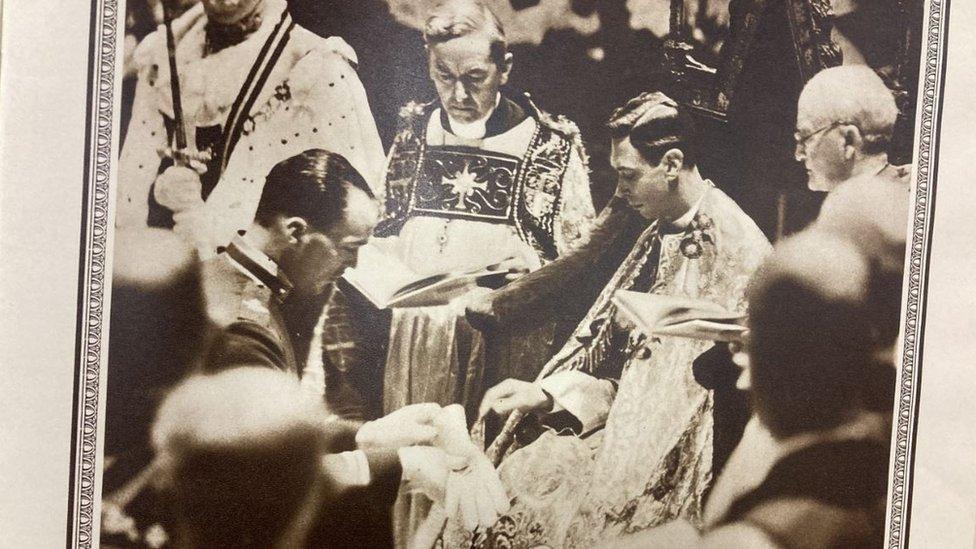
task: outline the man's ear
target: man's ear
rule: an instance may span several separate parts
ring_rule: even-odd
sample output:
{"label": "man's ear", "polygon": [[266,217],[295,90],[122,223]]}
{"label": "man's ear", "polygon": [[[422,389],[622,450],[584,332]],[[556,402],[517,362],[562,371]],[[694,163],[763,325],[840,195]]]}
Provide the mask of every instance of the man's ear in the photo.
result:
{"label": "man's ear", "polygon": [[282,222],[289,240],[300,241],[309,231],[309,226],[307,221],[301,217],[290,217],[284,219]]}
{"label": "man's ear", "polygon": [[514,56],[511,52],[507,52],[504,57],[504,59],[500,67],[501,73],[500,80],[500,84],[503,85],[507,84],[511,71],[513,67]]}
{"label": "man's ear", "polygon": [[849,160],[853,158],[858,152],[862,150],[863,144],[863,137],[859,128],[854,125],[842,125],[839,129],[844,142],[844,157]]}
{"label": "man's ear", "polygon": [[666,152],[662,158],[661,163],[664,167],[666,177],[669,182],[677,181],[678,175],[683,167],[684,155],[680,149],[672,148]]}

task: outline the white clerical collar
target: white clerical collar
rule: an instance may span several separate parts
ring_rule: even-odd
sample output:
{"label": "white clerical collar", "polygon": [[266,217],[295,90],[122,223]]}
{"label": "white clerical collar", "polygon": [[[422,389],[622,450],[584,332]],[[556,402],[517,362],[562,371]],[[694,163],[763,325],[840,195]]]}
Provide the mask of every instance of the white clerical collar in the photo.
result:
{"label": "white clerical collar", "polygon": [[458,121],[452,117],[449,112],[445,109],[449,123],[450,131],[458,137],[465,139],[483,139],[487,133],[487,121],[498,107],[501,99],[501,93],[496,93],[495,103],[491,110],[480,119],[470,122],[464,122]]}

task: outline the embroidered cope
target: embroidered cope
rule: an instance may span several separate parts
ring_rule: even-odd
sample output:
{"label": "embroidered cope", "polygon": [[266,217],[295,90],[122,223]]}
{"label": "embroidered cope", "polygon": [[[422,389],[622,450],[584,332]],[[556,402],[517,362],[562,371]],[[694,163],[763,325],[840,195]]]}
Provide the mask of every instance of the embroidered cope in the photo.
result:
{"label": "embroidered cope", "polygon": [[[708,299],[730,310],[745,310],[745,286],[770,246],[756,225],[721,190],[708,189],[690,226],[676,234],[661,234],[657,222],[645,231],[562,351],[543,370],[538,382],[553,389],[557,407],[573,413],[584,427],[583,436],[547,430],[530,443],[522,437],[522,416],[511,417],[488,450],[512,498],[513,510],[488,531],[473,537],[456,523],[448,523],[443,536],[444,546],[511,547],[593,547],[598,541],[656,526],[680,516],[699,522],[703,495],[711,481],[712,398],[695,380],[691,368],[694,359],[713,345],[709,342],[671,337],[645,338],[618,321],[611,298],[617,289],[631,289],[658,294]],[[691,233],[705,229],[697,253],[681,252]],[[475,425],[476,437],[483,427]]]}

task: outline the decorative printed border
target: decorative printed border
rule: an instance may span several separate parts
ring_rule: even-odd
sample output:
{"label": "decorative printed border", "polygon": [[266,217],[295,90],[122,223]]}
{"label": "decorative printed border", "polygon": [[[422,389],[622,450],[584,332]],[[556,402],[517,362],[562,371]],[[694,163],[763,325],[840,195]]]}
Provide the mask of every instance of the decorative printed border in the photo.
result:
{"label": "decorative printed border", "polygon": [[885,545],[890,549],[907,548],[911,506],[911,489],[920,384],[922,345],[928,270],[928,262],[934,206],[942,88],[944,84],[946,32],[949,0],[928,0],[923,69],[920,79],[920,104],[915,129],[917,138],[914,158],[916,181],[915,198],[907,266],[906,316],[903,327],[904,334],[895,423],[895,442],[890,471],[888,514],[888,538]]}
{"label": "decorative printed border", "polygon": [[117,160],[117,151],[113,150],[113,139],[118,26],[124,20],[118,0],[93,0],[92,25],[90,39],[90,66],[86,150],[82,236],[82,261],[80,274],[78,332],[75,379],[75,396],[67,542],[68,547],[89,548],[99,546],[94,539],[96,499],[97,446],[99,397],[103,344],[103,329],[107,311],[103,306],[105,298],[106,249],[110,227],[109,213],[110,173]]}
{"label": "decorative printed border", "polygon": [[[78,337],[67,541],[67,547],[89,549],[98,545],[93,538],[95,517],[99,386],[102,365],[106,259],[109,224],[110,173],[117,156],[113,143],[118,27],[123,20],[119,0],[93,0],[88,117],[89,131],[86,147],[85,199],[81,243],[83,250],[80,272]],[[920,86],[922,92],[916,130],[916,187],[909,258],[904,342],[898,394],[894,454],[889,499],[889,522],[887,546],[892,549],[907,548],[911,490],[911,477],[919,386],[924,297],[934,200],[935,172],[944,66],[946,18],[949,0],[928,0],[924,69]]]}

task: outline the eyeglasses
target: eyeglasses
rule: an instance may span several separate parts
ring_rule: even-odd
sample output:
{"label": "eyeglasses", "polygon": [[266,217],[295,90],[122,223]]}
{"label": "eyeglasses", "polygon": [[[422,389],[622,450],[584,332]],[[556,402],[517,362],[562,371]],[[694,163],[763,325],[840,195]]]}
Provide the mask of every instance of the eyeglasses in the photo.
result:
{"label": "eyeglasses", "polygon": [[841,125],[846,125],[850,124],[849,122],[837,121],[806,134],[805,135],[799,131],[794,132],[794,137],[796,144],[800,147],[805,147],[806,143],[815,136],[824,132],[828,131]]}

